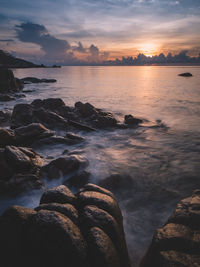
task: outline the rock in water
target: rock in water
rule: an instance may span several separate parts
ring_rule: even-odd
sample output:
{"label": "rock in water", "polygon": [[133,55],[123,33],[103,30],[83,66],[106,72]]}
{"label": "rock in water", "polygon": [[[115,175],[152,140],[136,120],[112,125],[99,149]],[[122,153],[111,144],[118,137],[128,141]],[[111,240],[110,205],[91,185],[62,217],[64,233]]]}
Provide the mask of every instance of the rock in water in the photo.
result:
{"label": "rock in water", "polygon": [[0,194],[5,195],[7,194],[16,195],[25,191],[36,189],[40,189],[43,185],[40,179],[40,168],[43,162],[41,158],[29,148],[21,147],[10,146],[6,146],[4,149],[0,149],[0,167],[1,171],[0,178]]}
{"label": "rock in water", "polygon": [[141,264],[141,267],[147,267],[151,266],[156,267],[189,267],[200,266],[200,190],[194,192],[192,196],[185,199],[180,202],[177,206],[175,210],[172,215],[167,222],[162,228],[158,229],[154,236],[153,240]]}
{"label": "rock in water", "polygon": [[182,73],[177,76],[186,77],[190,77],[194,76],[190,73],[186,72],[187,73]]}
{"label": "rock in water", "polygon": [[23,88],[23,87],[19,80],[15,78],[13,73],[12,70],[4,69],[0,69],[0,93],[3,93],[16,92]]}
{"label": "rock in water", "polygon": [[[125,239],[121,212],[116,201],[111,192],[95,185],[89,184],[82,189],[76,196],[72,194],[68,188],[63,185],[46,191],[41,199],[41,204],[33,210],[15,206],[7,210],[0,218],[0,236],[1,266],[8,267],[18,266],[23,267],[27,267],[27,261],[29,267],[95,267],[130,267],[129,259]],[[108,207],[118,216],[119,220],[109,212]],[[84,202],[80,201],[84,198]]]}

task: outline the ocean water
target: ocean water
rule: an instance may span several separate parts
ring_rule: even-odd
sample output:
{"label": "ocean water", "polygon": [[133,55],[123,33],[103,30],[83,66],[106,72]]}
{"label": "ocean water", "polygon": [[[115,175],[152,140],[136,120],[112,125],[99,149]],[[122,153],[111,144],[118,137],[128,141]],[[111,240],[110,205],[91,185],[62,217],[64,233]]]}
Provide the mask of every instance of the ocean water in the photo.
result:
{"label": "ocean water", "polygon": [[[95,133],[81,133],[87,140],[85,145],[66,147],[75,153],[85,156],[89,161],[88,169],[92,175],[92,182],[98,184],[108,176],[117,174],[120,178],[119,186],[115,188],[114,192],[118,200],[123,213],[125,231],[130,255],[133,267],[138,265],[151,241],[155,230],[165,222],[172,212],[179,200],[191,194],[194,189],[200,188],[200,67],[141,66],[137,67],[64,67],[56,69],[19,69],[14,71],[16,77],[20,78],[30,76],[41,78],[56,78],[58,83],[50,84],[33,84],[25,86],[25,90],[33,90],[26,94],[26,98],[18,99],[16,103],[29,102],[36,98],[61,97],[67,105],[74,105],[75,101],[89,102],[95,106],[113,112],[121,122],[125,114],[131,114],[137,117],[143,118],[147,121],[140,127],[136,129],[106,131],[102,130]],[[1,204],[1,210],[15,203],[30,207],[36,206],[39,201],[40,193],[35,192],[16,199],[4,199]],[[55,148],[36,151],[45,157],[50,156],[56,157],[61,155],[64,149],[63,145]],[[0,103],[0,109],[11,109],[15,102]],[[179,77],[178,74],[183,72],[191,72],[194,76],[190,78]],[[62,182],[57,180],[47,186],[57,185]]]}

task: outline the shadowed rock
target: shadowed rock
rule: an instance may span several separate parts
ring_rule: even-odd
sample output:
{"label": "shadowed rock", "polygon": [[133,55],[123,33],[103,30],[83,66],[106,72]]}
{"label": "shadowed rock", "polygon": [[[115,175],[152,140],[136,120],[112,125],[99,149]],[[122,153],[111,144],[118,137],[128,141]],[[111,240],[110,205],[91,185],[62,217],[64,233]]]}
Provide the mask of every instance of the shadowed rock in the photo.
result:
{"label": "shadowed rock", "polygon": [[25,84],[36,83],[54,83],[57,81],[54,79],[40,79],[33,77],[27,77],[20,79],[21,82]]}
{"label": "shadowed rock", "polygon": [[[99,207],[95,206],[94,202],[90,196],[86,196],[88,205],[79,202],[82,194],[86,188],[75,196],[68,188],[63,185],[46,191],[42,196],[40,206],[36,207],[35,211],[16,206],[9,209],[0,217],[0,236],[1,264],[5,267],[12,267],[14,266],[27,267],[27,261],[30,267],[64,267],[68,266],[73,267],[104,267],[130,267],[129,259],[124,234],[122,220],[116,220],[109,212],[104,209],[107,205],[98,203]],[[119,213],[118,204],[114,199],[105,194],[101,193],[103,204],[106,200],[110,206],[110,197],[114,203],[113,206],[117,211],[113,213]],[[99,192],[91,191],[89,193],[98,194],[97,198],[99,198]],[[97,188],[103,192],[104,188],[97,187]],[[92,183],[87,187],[92,189]]]}
{"label": "shadowed rock", "polygon": [[1,68],[0,71],[0,93],[3,93],[16,92],[22,89],[23,87],[19,80],[15,78],[13,73],[12,70],[4,69]]}
{"label": "shadowed rock", "polygon": [[190,73],[186,72],[187,73],[182,73],[177,76],[187,77],[191,77],[194,76]]}
{"label": "shadowed rock", "polygon": [[42,187],[43,185],[40,179],[40,175],[39,174],[40,168],[43,163],[42,159],[38,155],[28,148],[11,146],[6,146],[5,149],[0,149],[0,167],[1,171],[0,180],[0,194],[11,194],[15,195],[23,192],[29,190],[38,189]]}
{"label": "shadowed rock", "polygon": [[84,167],[87,166],[88,162],[85,158],[84,158],[80,156],[74,155],[72,156],[64,156],[52,161],[48,164],[43,167],[42,166],[42,170],[43,176],[44,176],[50,179],[60,178],[61,177],[69,174],[73,172],[74,171],[78,171],[80,167]]}
{"label": "shadowed rock", "polygon": [[141,119],[136,118],[131,115],[125,115],[124,119],[124,123],[130,126],[134,126],[139,124],[143,122]]}
{"label": "shadowed rock", "polygon": [[175,266],[179,267],[184,266],[200,266],[200,253],[199,255],[200,247],[200,190],[194,192],[192,196],[181,201],[177,206],[175,210],[172,215],[164,226],[156,231],[151,244],[141,264],[142,267],[153,266],[158,267],[171,266]]}

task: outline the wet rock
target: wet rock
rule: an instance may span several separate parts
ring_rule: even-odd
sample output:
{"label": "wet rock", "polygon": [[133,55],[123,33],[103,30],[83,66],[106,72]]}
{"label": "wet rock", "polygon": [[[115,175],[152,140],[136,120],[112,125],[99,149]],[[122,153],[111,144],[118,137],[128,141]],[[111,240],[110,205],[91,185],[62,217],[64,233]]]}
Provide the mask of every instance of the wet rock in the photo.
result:
{"label": "wet rock", "polygon": [[151,266],[159,267],[162,266],[200,266],[200,258],[199,254],[200,244],[200,239],[199,235],[200,231],[200,190],[194,192],[192,196],[181,201],[177,206],[175,210],[172,215],[164,226],[156,231],[151,244],[141,264],[142,267]]}
{"label": "wet rock", "polygon": [[31,105],[27,104],[18,104],[16,105],[15,105],[12,113],[11,120],[14,127],[18,127],[23,126],[30,124],[34,122],[33,115],[33,107]]}
{"label": "wet rock", "polygon": [[[27,241],[26,236],[30,219],[36,212],[30,209],[22,207],[13,206],[7,210],[0,218],[0,231],[1,239],[0,243],[1,259],[1,266],[11,267],[14,266],[21,266],[25,267],[30,260],[30,254],[28,253],[30,248],[27,245]],[[30,262],[29,266],[33,267]],[[12,258],[11,256],[12,253]]]}
{"label": "wet rock", "polygon": [[0,94],[0,101],[5,102],[7,102],[15,100],[16,99],[12,96],[7,94]]}
{"label": "wet rock", "polygon": [[19,144],[31,145],[34,141],[35,143],[37,139],[38,140],[52,136],[56,133],[53,132],[48,129],[43,125],[39,123],[33,123],[26,126],[23,126],[15,129],[15,134],[16,142]]}
{"label": "wet rock", "polygon": [[124,120],[125,124],[132,126],[138,125],[139,124],[143,122],[141,119],[136,118],[131,115],[125,115]]}
{"label": "wet rock", "polygon": [[8,192],[12,194],[12,195],[16,195],[29,191],[42,189],[44,186],[38,175],[30,174],[17,174],[13,176],[12,177],[12,178],[5,182],[4,181],[3,187],[5,192]]}
{"label": "wet rock", "polygon": [[96,111],[94,107],[94,106],[89,103],[82,104],[84,103],[80,102],[76,102],[75,105],[75,107],[79,112],[82,116],[87,117],[93,115],[95,112],[96,114]]}
{"label": "wet rock", "polygon": [[[48,267],[64,267],[70,265],[70,267],[78,267],[82,266],[87,267],[101,266],[112,267],[130,267],[129,259],[124,234],[122,221],[117,220],[108,212],[104,210],[104,205],[98,207],[92,204],[86,205],[80,205],[78,200],[80,193],[75,197],[69,189],[63,185],[46,191],[42,196],[40,206],[36,207],[34,211],[27,209],[18,207],[14,207],[6,211],[0,218],[0,235],[1,233],[0,248],[2,253],[1,262],[2,266],[10,267],[15,266],[26,267],[28,258],[31,267],[37,266]],[[103,198],[108,196],[102,193]],[[16,257],[8,257],[11,254]],[[93,192],[95,195],[100,193]]]}
{"label": "wet rock", "polygon": [[27,77],[20,79],[21,82],[25,84],[36,83],[54,83],[57,81],[54,79],[40,79],[33,77]]}
{"label": "wet rock", "polygon": [[187,73],[182,73],[177,76],[187,77],[191,77],[194,76],[190,73],[186,72]]}
{"label": "wet rock", "polygon": [[88,191],[92,191],[102,193],[111,197],[115,199],[114,195],[108,190],[100,186],[93,184],[89,183],[85,185],[80,191],[81,192]]}
{"label": "wet rock", "polygon": [[106,211],[114,217],[119,221],[122,221],[122,215],[119,207],[116,201],[116,200],[109,196],[99,192],[89,191],[83,191],[85,192],[80,192],[78,199],[81,206],[92,205],[96,206],[99,208],[101,208]]}
{"label": "wet rock", "polygon": [[73,121],[74,120],[69,120],[68,118],[68,124],[79,130],[88,131],[86,132],[91,132],[95,131],[95,129],[85,124]]}
{"label": "wet rock", "polygon": [[59,178],[63,176],[67,175],[73,172],[73,171],[77,171],[82,167],[83,167],[87,166],[88,162],[86,159],[80,156],[74,155],[70,156],[64,156],[52,161],[48,164],[43,167],[42,168],[42,172],[43,176],[48,178],[50,179],[54,179]]}
{"label": "wet rock", "polygon": [[66,133],[66,137],[69,139],[74,140],[78,143],[84,141],[84,138],[78,135],[71,133]]}
{"label": "wet rock", "polygon": [[41,140],[36,141],[33,143],[33,147],[38,147],[50,145],[62,145],[60,144],[67,145],[74,145],[80,142],[81,141],[78,141],[64,137],[58,136],[50,136],[52,137],[45,138],[39,139]]}
{"label": "wet rock", "polygon": [[63,183],[64,185],[78,189],[82,188],[82,187],[88,183],[91,175],[89,172],[85,171],[83,171],[83,172],[75,174],[76,175],[71,176],[68,180]]}
{"label": "wet rock", "polygon": [[99,184],[101,186],[108,189],[109,190],[114,191],[121,190],[121,189],[125,190],[134,186],[134,182],[131,176],[127,175],[121,175],[117,173],[115,175],[115,173],[111,175],[100,181]]}
{"label": "wet rock", "polygon": [[10,121],[10,117],[11,117],[10,113],[4,111],[0,111],[0,124],[2,124]]}
{"label": "wet rock", "polygon": [[66,204],[74,204],[76,198],[72,193],[66,186],[62,185],[59,186],[51,189],[49,189],[45,192],[44,193],[41,198],[40,203],[41,204],[55,203]]}
{"label": "wet rock", "polygon": [[39,171],[43,163],[42,159],[29,148],[10,146],[6,146],[5,149],[0,149],[0,167],[1,171],[0,182],[0,194],[10,194],[15,195],[19,193],[22,193],[29,190],[41,188],[43,185],[40,179]]}
{"label": "wet rock", "polygon": [[12,70],[5,69],[1,68],[0,71],[0,93],[4,93],[13,92],[19,91],[23,87],[21,83],[15,78],[13,73]]}
{"label": "wet rock", "polygon": [[33,117],[35,117],[35,121],[39,122],[43,124],[47,127],[51,129],[54,128],[68,128],[68,124],[66,120],[62,117],[55,113],[56,112],[46,110],[42,108],[38,109],[35,109],[33,112]]}
{"label": "wet rock", "polygon": [[70,219],[71,219],[73,223],[78,224],[78,212],[76,208],[72,205],[68,203],[68,204],[53,203],[50,203],[46,204],[42,204],[34,209],[37,211],[44,210],[56,211],[66,216]]}
{"label": "wet rock", "polygon": [[88,237],[89,243],[89,247],[91,255],[91,260],[92,266],[99,267],[103,266],[108,267],[119,267],[120,265],[118,254],[113,243],[109,237],[99,228],[98,227],[94,227],[90,229]]}
{"label": "wet rock", "polygon": [[117,121],[111,113],[106,113],[105,115],[103,114],[98,115],[96,120],[95,121],[96,126],[100,128],[109,127],[113,127],[117,125]]}
{"label": "wet rock", "polygon": [[41,107],[45,109],[54,110],[59,108],[65,106],[65,104],[62,99],[58,98],[50,98],[42,100],[38,99],[35,100],[30,104],[38,108],[42,108]]}
{"label": "wet rock", "polygon": [[2,128],[0,128],[0,147],[5,147],[7,145],[13,145],[15,141],[15,136],[13,131],[8,129]]}

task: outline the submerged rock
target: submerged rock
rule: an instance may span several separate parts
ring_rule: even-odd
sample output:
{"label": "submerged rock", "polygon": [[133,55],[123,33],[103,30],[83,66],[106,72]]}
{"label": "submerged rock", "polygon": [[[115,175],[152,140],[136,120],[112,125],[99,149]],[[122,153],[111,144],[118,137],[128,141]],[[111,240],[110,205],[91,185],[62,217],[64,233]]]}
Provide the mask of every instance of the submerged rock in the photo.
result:
{"label": "submerged rock", "polygon": [[[130,267],[129,258],[124,233],[122,220],[116,220],[109,212],[104,209],[106,199],[108,196],[102,193],[101,195],[104,205],[99,204],[98,208],[88,197],[86,206],[83,202],[80,206],[79,196],[83,193],[78,193],[75,197],[66,186],[59,186],[59,187],[47,190],[41,198],[41,204],[33,210],[15,206],[7,210],[0,218],[0,238],[1,261],[2,266],[10,267],[17,266],[23,267],[27,266],[27,261],[30,267],[40,266],[45,267],[64,267],[69,265],[71,267],[103,267]],[[116,212],[121,214],[116,201],[113,199],[113,207],[116,207]],[[93,190],[89,193],[99,194]],[[108,201],[108,207],[111,201]]]}
{"label": "submerged rock", "polygon": [[182,73],[177,76],[187,77],[191,77],[194,76],[190,73],[186,72],[187,73]]}
{"label": "submerged rock", "polygon": [[41,171],[42,171],[43,176],[49,179],[57,179],[64,176],[68,175],[73,172],[76,171],[77,171],[82,167],[84,167],[88,165],[88,163],[87,159],[80,156],[74,155],[70,156],[64,156],[52,161],[48,164],[42,167]]}
{"label": "submerged rock", "polygon": [[177,206],[175,210],[172,215],[164,226],[156,231],[151,244],[141,264],[141,267],[154,266],[154,267],[175,266],[179,267],[184,266],[200,266],[200,253],[199,255],[200,247],[200,191],[198,190],[193,193],[193,195],[185,199],[180,202]]}
{"label": "submerged rock", "polygon": [[76,174],[72,176],[64,182],[64,185],[75,188],[75,189],[79,189],[81,188],[88,183],[91,175],[90,173],[86,171],[82,171],[82,172]]}

